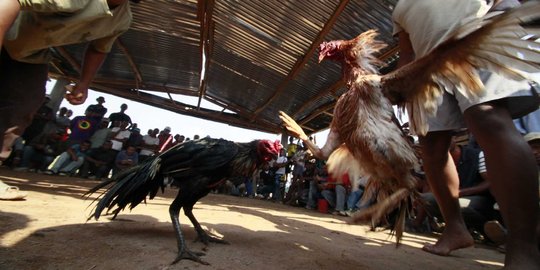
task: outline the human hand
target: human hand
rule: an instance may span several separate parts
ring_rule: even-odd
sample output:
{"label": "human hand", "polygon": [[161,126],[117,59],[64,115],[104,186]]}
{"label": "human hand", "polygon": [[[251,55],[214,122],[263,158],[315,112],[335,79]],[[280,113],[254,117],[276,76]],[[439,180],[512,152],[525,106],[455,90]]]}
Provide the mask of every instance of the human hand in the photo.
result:
{"label": "human hand", "polygon": [[71,85],[66,85],[65,87],[67,91],[65,95],[66,100],[71,104],[74,105],[79,105],[84,103],[87,98],[88,92],[88,86],[84,85],[85,84],[77,83],[79,84]]}
{"label": "human hand", "polygon": [[283,122],[284,126],[293,136],[298,138],[302,140],[307,140],[308,138],[307,136],[303,130],[296,122],[296,121],[289,116],[284,112],[283,111],[279,111],[279,116],[280,118]]}

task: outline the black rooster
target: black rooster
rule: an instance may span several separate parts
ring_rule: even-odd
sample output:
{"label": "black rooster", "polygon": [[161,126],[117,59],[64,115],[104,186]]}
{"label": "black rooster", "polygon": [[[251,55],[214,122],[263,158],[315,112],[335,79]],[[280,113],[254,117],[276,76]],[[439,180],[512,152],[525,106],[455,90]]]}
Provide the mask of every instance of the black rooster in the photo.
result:
{"label": "black rooster", "polygon": [[204,264],[209,264],[198,257],[205,253],[191,251],[187,248],[180,228],[179,215],[180,209],[184,207],[184,212],[194,226],[200,240],[207,245],[209,242],[228,243],[223,240],[209,236],[203,229],[192,213],[193,206],[200,199],[205,196],[214,188],[224,182],[226,178],[236,176],[250,176],[259,165],[276,157],[281,147],[278,141],[274,142],[267,140],[257,140],[247,143],[237,143],[221,139],[204,138],[199,140],[192,140],[176,146],[140,165],[123,172],[111,180],[101,183],[90,190],[87,194],[93,193],[113,183],[100,197],[93,213],[89,219],[93,217],[97,220],[105,208],[114,215],[113,220],[128,204],[131,210],[144,200],[154,198],[159,189],[163,190],[169,183],[179,188],[179,192],[170,206],[169,211],[177,239],[178,253],[172,264],[184,259],[189,259]]}

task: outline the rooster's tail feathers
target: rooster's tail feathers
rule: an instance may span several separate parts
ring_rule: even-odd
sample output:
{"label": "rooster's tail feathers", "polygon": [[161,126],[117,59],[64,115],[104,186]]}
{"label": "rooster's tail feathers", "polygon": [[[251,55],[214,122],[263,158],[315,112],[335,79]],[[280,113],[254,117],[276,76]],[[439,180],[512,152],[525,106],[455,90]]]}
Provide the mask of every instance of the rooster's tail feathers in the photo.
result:
{"label": "rooster's tail feathers", "polygon": [[414,200],[414,192],[412,193],[408,188],[401,188],[384,199],[369,207],[359,211],[352,215],[352,216],[348,223],[363,223],[367,222],[372,224],[373,227],[380,222],[385,219],[385,216],[397,208],[399,212],[397,218],[393,223],[391,228],[396,237],[396,245],[399,245],[405,228],[405,220],[408,213],[409,203],[408,198],[413,197]]}
{"label": "rooster's tail feathers", "polygon": [[129,204],[131,209],[135,207],[144,200],[145,202],[147,195],[151,200],[156,195],[158,190],[164,188],[164,177],[159,173],[160,165],[160,158],[156,157],[147,161],[142,164],[129,169],[119,174],[112,179],[99,184],[87,192],[86,195],[94,193],[100,189],[109,186],[96,200],[99,200],[94,208],[93,213],[89,218],[99,219],[103,210],[107,209],[106,213],[112,212],[115,216]]}
{"label": "rooster's tail feathers", "polygon": [[360,162],[355,158],[345,144],[342,145],[332,152],[327,161],[327,165],[328,173],[332,175],[343,175],[347,173],[352,181],[354,181],[358,179],[364,175],[363,171],[360,166]]}

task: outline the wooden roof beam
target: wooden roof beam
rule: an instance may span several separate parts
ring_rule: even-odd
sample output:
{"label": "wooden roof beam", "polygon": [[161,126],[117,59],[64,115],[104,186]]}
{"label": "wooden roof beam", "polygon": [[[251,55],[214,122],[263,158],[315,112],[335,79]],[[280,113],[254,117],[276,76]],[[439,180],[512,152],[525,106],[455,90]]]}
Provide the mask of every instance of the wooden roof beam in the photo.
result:
{"label": "wooden roof beam", "polygon": [[115,42],[118,46],[123,54],[125,55],[130,66],[135,76],[136,80],[136,89],[140,89],[140,85],[144,82],[143,81],[142,75],[133,58],[131,54],[127,48],[123,43],[121,40],[121,38],[117,38]]}
{"label": "wooden roof beam", "polygon": [[[166,87],[165,89],[163,85],[152,84],[150,83],[144,83],[144,89],[138,89],[141,90],[151,91],[158,92],[163,92],[165,93],[170,92],[176,94],[184,95],[189,96],[197,96],[198,92],[191,90],[172,87]],[[108,78],[99,77],[93,79],[93,82],[111,87],[117,88],[128,89],[134,89],[137,87],[132,80],[119,80]],[[55,77],[61,78],[65,78],[69,80],[77,81],[79,78],[65,74],[61,71],[56,72],[54,71],[49,71],[50,76]]]}
{"label": "wooden roof beam", "polygon": [[345,85],[344,84],[343,80],[339,80],[327,89],[320,92],[315,96],[306,102],[300,107],[295,111],[291,115],[296,116],[301,112],[312,104],[326,95],[330,93],[334,93],[340,88]]}
{"label": "wooden roof beam", "polygon": [[224,123],[234,126],[271,133],[280,133],[281,131],[274,125],[265,125],[260,123],[254,124],[250,123],[247,119],[240,119],[237,115],[228,113],[221,113],[217,111],[206,109],[198,109],[191,105],[182,103],[175,101],[172,105],[168,99],[152,95],[144,92],[128,91],[107,87],[93,83],[91,85],[92,89],[135,101],[163,109],[168,110],[172,112],[217,122]]}
{"label": "wooden roof beam", "polygon": [[201,30],[201,38],[199,44],[201,52],[201,69],[200,73],[201,75],[199,87],[199,97],[197,107],[197,109],[200,109],[201,102],[206,93],[207,85],[207,74],[209,66],[210,60],[211,50],[213,46],[213,31],[212,33],[213,25],[212,19],[214,4],[214,0],[199,0],[198,5],[198,19],[200,20]]}
{"label": "wooden roof beam", "polygon": [[[207,99],[211,102],[217,105],[234,112],[242,117],[246,119],[250,119],[251,112],[242,107],[229,103],[224,102],[217,98],[211,96],[207,96]],[[255,121],[248,121],[252,123],[256,123],[258,122],[276,126],[276,128],[280,128],[280,125],[275,123],[270,122],[265,119],[259,119]]]}
{"label": "wooden roof beam", "polygon": [[335,102],[332,102],[328,104],[320,107],[309,116],[303,119],[299,122],[302,125],[304,125],[317,117],[322,114],[331,109],[335,106]]}
{"label": "wooden roof beam", "polygon": [[350,0],[341,0],[339,4],[334,11],[332,15],[318,35],[312,43],[310,47],[304,56],[297,61],[289,73],[286,77],[278,86],[276,90],[272,96],[258,109],[254,113],[251,119],[252,121],[268,106],[280,95],[283,93],[287,85],[297,74],[313,56],[326,35],[330,32],[332,28],[342,12],[348,4]]}

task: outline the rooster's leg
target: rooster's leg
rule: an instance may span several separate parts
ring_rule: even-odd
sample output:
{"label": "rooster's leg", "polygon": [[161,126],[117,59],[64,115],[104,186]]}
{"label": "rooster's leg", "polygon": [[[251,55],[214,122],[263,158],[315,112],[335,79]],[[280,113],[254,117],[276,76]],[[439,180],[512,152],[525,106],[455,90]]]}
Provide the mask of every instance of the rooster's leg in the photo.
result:
{"label": "rooster's leg", "polygon": [[185,215],[189,218],[193,225],[198,235],[198,237],[195,241],[199,240],[207,246],[210,242],[224,244],[229,244],[227,241],[208,235],[204,229],[201,226],[195,217],[192,212],[193,206],[194,205],[185,205],[184,207],[184,211]]}
{"label": "rooster's leg", "polygon": [[187,259],[198,262],[202,264],[208,265],[210,264],[202,260],[199,256],[205,255],[204,253],[191,251],[186,246],[184,238],[182,234],[179,219],[179,212],[182,207],[182,203],[180,197],[180,193],[175,199],[171,205],[169,209],[170,216],[175,230],[177,240],[178,252],[176,259],[170,264],[174,264],[180,261],[180,260]]}

